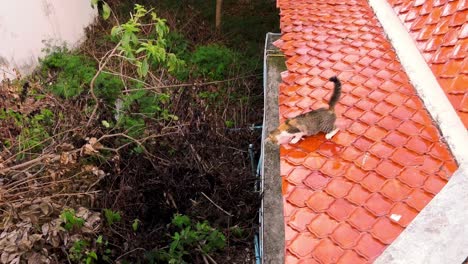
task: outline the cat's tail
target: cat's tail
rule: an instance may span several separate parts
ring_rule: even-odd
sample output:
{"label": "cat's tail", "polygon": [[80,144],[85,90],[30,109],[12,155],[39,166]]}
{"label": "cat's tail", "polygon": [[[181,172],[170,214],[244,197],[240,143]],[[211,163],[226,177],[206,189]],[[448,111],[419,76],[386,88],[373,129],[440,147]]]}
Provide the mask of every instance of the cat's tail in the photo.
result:
{"label": "cat's tail", "polygon": [[334,108],[336,104],[340,98],[341,94],[341,83],[337,77],[335,76],[334,76],[329,79],[329,80],[334,83],[334,88],[333,93],[329,101],[329,110],[335,111],[334,110]]}

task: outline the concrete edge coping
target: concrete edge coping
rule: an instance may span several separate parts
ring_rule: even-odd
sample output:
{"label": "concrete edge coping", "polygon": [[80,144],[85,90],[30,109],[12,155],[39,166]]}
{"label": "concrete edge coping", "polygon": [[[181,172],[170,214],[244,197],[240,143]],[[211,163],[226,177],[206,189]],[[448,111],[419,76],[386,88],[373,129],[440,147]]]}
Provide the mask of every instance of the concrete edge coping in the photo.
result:
{"label": "concrete edge coping", "polygon": [[285,246],[284,225],[283,206],[282,185],[280,171],[279,146],[265,143],[267,133],[277,127],[279,123],[279,112],[278,101],[279,85],[282,81],[280,73],[286,69],[284,61],[284,55],[272,43],[279,38],[282,34],[269,33],[266,35],[264,59],[264,114],[262,136],[262,144],[260,161],[261,163],[261,190],[263,197],[261,202],[260,217],[260,247],[262,259],[262,263],[269,264],[284,264],[284,254]]}
{"label": "concrete edge coping", "polygon": [[438,126],[453,155],[459,164],[468,164],[468,149],[463,143],[468,142],[468,132],[455,110],[442,89],[428,65],[421,54],[412,38],[400,20],[386,0],[369,0],[369,4],[373,9],[387,36],[394,48],[398,57],[412,84],[423,101],[425,106]]}
{"label": "concrete edge coping", "polygon": [[418,215],[399,236],[378,258],[374,263],[381,264],[401,264],[408,263],[417,264],[462,263],[468,255],[468,213],[468,185],[468,149],[465,145],[468,140],[468,132],[427,64],[407,30],[386,0],[369,0],[369,3],[382,26],[411,82],[423,101],[425,106],[437,124],[443,136],[459,165],[459,169],[453,175],[446,185]]}

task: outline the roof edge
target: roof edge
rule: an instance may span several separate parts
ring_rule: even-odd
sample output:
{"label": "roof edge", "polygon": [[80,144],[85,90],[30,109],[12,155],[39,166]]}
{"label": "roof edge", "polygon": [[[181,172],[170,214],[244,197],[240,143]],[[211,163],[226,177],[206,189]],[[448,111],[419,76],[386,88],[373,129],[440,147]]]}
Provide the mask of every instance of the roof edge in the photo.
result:
{"label": "roof edge", "polygon": [[369,0],[369,3],[392,45],[405,71],[430,114],[438,126],[454,157],[459,164],[459,168],[454,174],[447,184],[419,214],[391,245],[376,259],[375,264],[397,264],[412,263],[416,264],[456,263],[462,263],[468,254],[468,243],[465,239],[468,235],[468,229],[464,227],[468,219],[468,205],[464,203],[454,203],[455,200],[462,201],[468,199],[468,149],[464,145],[468,140],[468,132],[438,82],[432,71],[420,52],[412,38],[391,6],[386,0]]}
{"label": "roof edge", "polygon": [[386,0],[369,0],[369,3],[382,26],[412,84],[423,101],[423,103],[438,126],[453,155],[460,166],[463,164],[468,166],[468,149],[464,145],[468,140],[468,132],[437,80],[433,73],[420,52],[412,38],[391,6]]}

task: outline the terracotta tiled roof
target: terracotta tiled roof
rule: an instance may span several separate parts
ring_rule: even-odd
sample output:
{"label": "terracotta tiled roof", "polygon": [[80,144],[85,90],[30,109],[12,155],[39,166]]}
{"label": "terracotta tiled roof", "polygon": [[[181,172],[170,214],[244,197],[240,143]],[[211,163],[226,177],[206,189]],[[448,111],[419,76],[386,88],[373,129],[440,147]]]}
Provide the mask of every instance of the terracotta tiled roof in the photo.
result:
{"label": "terracotta tiled roof", "polygon": [[284,53],[288,70],[282,74],[283,82],[280,86],[279,107],[281,120],[324,106],[331,94],[332,84],[326,80],[336,74],[343,82],[343,94],[336,109],[340,131],[331,141],[325,140],[323,134],[306,138],[297,144],[282,146],[280,150],[281,174],[283,181],[286,251],[286,263],[364,263],[372,261],[397,237],[419,212],[445,184],[457,166],[435,125],[409,81],[367,2],[363,0],[338,1],[334,0],[280,0],[282,38],[275,43]]}
{"label": "terracotta tiled roof", "polygon": [[424,56],[455,109],[467,128],[468,126],[468,1],[464,0],[441,1],[439,0],[388,0],[406,27],[415,41],[419,49]]}

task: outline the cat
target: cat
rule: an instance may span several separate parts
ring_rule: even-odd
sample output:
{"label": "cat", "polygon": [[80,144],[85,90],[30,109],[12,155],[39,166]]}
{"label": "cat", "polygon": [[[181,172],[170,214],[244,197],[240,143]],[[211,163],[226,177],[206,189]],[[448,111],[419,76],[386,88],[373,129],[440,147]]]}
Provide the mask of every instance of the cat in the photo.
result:
{"label": "cat", "polygon": [[335,106],[339,99],[341,94],[341,81],[335,76],[328,79],[334,83],[334,89],[328,104],[329,104],[329,108],[322,108],[305,113],[293,118],[288,119],[276,129],[270,133],[267,140],[279,145],[288,143],[295,144],[304,136],[309,136],[318,134],[320,132],[326,133],[326,138],[331,139],[338,131],[335,125],[336,115],[334,110]]}

